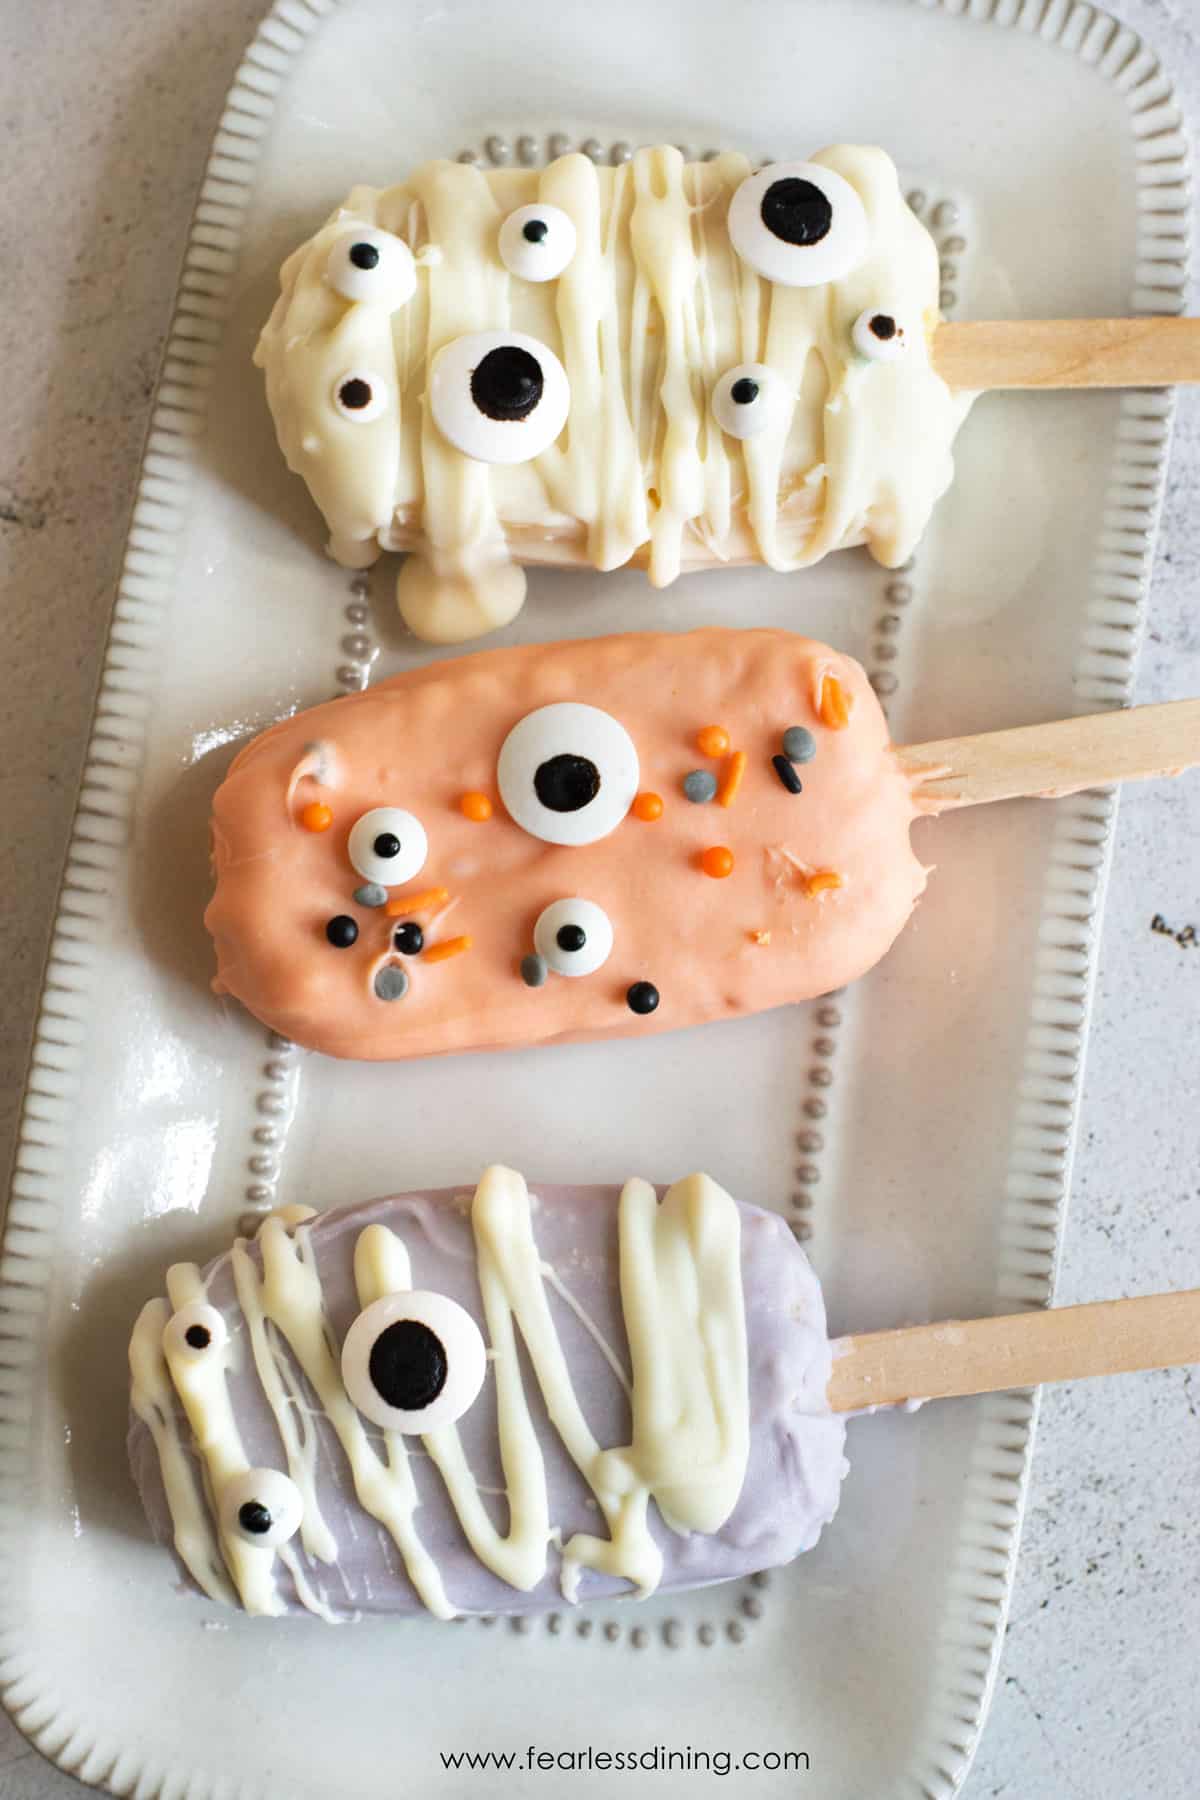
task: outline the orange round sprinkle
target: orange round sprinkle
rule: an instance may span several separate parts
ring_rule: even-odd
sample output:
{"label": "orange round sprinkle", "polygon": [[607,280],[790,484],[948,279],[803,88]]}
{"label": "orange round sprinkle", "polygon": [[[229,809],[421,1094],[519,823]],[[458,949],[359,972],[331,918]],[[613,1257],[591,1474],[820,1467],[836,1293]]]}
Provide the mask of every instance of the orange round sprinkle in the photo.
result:
{"label": "orange round sprinkle", "polygon": [[715,879],[725,879],[732,873],[734,866],[734,857],[732,851],[724,846],[713,846],[703,851],[700,860],[700,866],[706,875]]}
{"label": "orange round sprinkle", "polygon": [[329,829],[333,821],[333,812],[330,806],[323,802],[314,801],[306,805],[301,811],[300,820],[305,829],[319,833]]}
{"label": "orange round sprinkle", "polygon": [[493,810],[492,802],[486,794],[476,791],[463,793],[459,801],[459,809],[467,819],[476,822],[485,822],[491,818]]}
{"label": "orange round sprinkle", "polygon": [[701,754],[714,759],[725,755],[729,750],[731,742],[729,732],[721,726],[706,726],[698,732],[696,741]]}
{"label": "orange round sprinkle", "polygon": [[638,794],[633,804],[633,812],[638,819],[645,822],[655,822],[661,818],[664,808],[662,797],[655,792],[647,791]]}

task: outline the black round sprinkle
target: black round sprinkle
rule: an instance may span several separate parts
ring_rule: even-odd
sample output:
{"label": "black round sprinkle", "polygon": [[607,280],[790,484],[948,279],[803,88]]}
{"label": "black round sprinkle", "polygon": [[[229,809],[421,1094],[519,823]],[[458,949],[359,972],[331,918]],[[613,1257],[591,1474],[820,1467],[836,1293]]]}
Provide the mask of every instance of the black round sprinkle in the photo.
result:
{"label": "black round sprinkle", "polygon": [[802,792],[802,782],[791,761],[785,755],[777,754],[772,759],[772,765],[781,783],[788,792],[794,795]]}
{"label": "black round sprinkle", "polygon": [[533,244],[542,244],[548,235],[549,228],[547,222],[541,219],[532,219],[525,223],[522,234],[527,241]]}
{"label": "black round sprinkle", "polygon": [[879,313],[873,316],[870,321],[869,328],[873,335],[882,341],[888,341],[896,336],[897,328],[895,319],[889,315]]}
{"label": "black round sprinkle", "polygon": [[262,1536],[270,1531],[274,1522],[269,1508],[260,1501],[250,1500],[243,1503],[238,1510],[238,1521],[241,1528],[246,1532],[256,1536]]}
{"label": "black round sprinkle", "polygon": [[350,261],[359,269],[365,271],[375,270],[380,261],[380,252],[377,246],[368,242],[358,242],[351,246],[349,254]]}
{"label": "black round sprinkle", "polygon": [[389,860],[394,859],[400,853],[401,847],[400,839],[392,832],[384,832],[376,836],[373,842],[373,849],[375,854],[382,859]]}
{"label": "black round sprinkle", "polygon": [[588,758],[568,753],[562,753],[540,764],[534,775],[534,786],[538,798],[547,809],[562,813],[578,811],[594,800],[600,789],[601,779],[597,765]]}
{"label": "black round sprinkle", "polygon": [[635,1014],[644,1016],[652,1013],[658,1008],[660,1001],[659,990],[649,981],[638,981],[631,985],[626,996],[628,1006]]}
{"label": "black round sprinkle", "polygon": [[393,940],[395,949],[400,953],[406,955],[419,955],[424,946],[424,934],[420,925],[411,921],[400,924],[396,929]]}
{"label": "black round sprinkle", "polygon": [[585,947],[587,940],[586,932],[583,927],[577,924],[566,924],[560,927],[556,935],[556,941],[559,948],[563,951],[569,953],[578,952]]}
{"label": "black round sprinkle", "polygon": [[372,389],[368,381],[355,377],[344,382],[339,390],[339,397],[343,406],[351,410],[359,410],[370,404],[372,397]]}
{"label": "black round sprinkle", "polygon": [[758,398],[760,390],[758,382],[749,377],[742,377],[734,382],[730,390],[730,396],[737,405],[748,405]]}
{"label": "black round sprinkle", "polygon": [[809,246],[822,240],[829,233],[834,213],[829,199],[816,184],[795,176],[779,178],[766,189],[760,208],[761,218],[767,229],[780,240],[798,246]]}
{"label": "black round sprinkle", "polygon": [[200,1324],[194,1324],[185,1331],[185,1341],[192,1349],[199,1350],[207,1348],[211,1341],[211,1333],[208,1327]]}
{"label": "black round sprinkle", "polygon": [[542,397],[544,382],[541,366],[531,353],[517,345],[503,345],[487,353],[472,373],[470,385],[471,397],[478,410],[487,417],[504,423],[524,420],[535,410]]}
{"label": "black round sprinkle", "polygon": [[338,948],[347,948],[353,946],[357,940],[359,933],[356,921],[348,915],[337,915],[329,920],[325,929],[326,936],[330,944]]}
{"label": "black round sprinkle", "polygon": [[398,1410],[416,1410],[429,1406],[441,1391],[448,1376],[448,1363],[443,1343],[428,1326],[418,1320],[401,1319],[386,1327],[375,1340],[369,1356],[369,1374],[374,1387],[388,1405]]}

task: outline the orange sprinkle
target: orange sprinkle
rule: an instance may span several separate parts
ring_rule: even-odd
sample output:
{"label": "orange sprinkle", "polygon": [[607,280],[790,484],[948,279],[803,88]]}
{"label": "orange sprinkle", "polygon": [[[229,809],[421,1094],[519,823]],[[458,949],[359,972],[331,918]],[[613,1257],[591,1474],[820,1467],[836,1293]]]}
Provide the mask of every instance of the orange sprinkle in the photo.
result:
{"label": "orange sprinkle", "polygon": [[831,729],[840,730],[848,726],[852,699],[837,676],[827,672],[822,678],[818,711],[821,722]]}
{"label": "orange sprinkle", "polygon": [[732,851],[724,846],[713,846],[703,851],[700,860],[700,867],[705,874],[714,879],[725,879],[732,873],[734,866],[734,857]]}
{"label": "orange sprinkle", "polygon": [[702,755],[715,759],[728,753],[731,741],[728,731],[720,726],[707,726],[698,732],[696,742]]}
{"label": "orange sprinkle", "polygon": [[827,869],[816,871],[808,877],[805,884],[805,892],[809,898],[814,898],[823,892],[840,890],[845,884],[843,875],[835,870]]}
{"label": "orange sprinkle", "polygon": [[753,943],[761,947],[768,947],[771,942],[771,931],[763,929],[753,929],[747,935]]}
{"label": "orange sprinkle", "polygon": [[493,807],[490,799],[484,792],[472,791],[463,794],[459,801],[459,808],[464,817],[473,822],[486,822],[492,817]]}
{"label": "orange sprinkle", "polygon": [[647,791],[638,794],[633,804],[634,815],[643,822],[654,822],[660,819],[664,810],[664,804],[661,795],[651,791]]}
{"label": "orange sprinkle", "polygon": [[731,807],[735,800],[743,779],[747,763],[746,752],[736,751],[730,757],[721,780],[716,797],[717,804],[725,808]]}
{"label": "orange sprinkle", "polygon": [[304,806],[300,814],[300,820],[305,829],[317,833],[327,831],[333,822],[333,811],[326,803],[315,801]]}
{"label": "orange sprinkle", "polygon": [[469,935],[462,935],[444,940],[425,949],[422,956],[422,960],[425,964],[443,961],[473,948],[473,938]]}
{"label": "orange sprinkle", "polygon": [[390,917],[411,916],[417,913],[435,910],[445,905],[449,898],[448,890],[443,887],[437,887],[407,896],[403,896],[388,901],[384,909],[386,916]]}

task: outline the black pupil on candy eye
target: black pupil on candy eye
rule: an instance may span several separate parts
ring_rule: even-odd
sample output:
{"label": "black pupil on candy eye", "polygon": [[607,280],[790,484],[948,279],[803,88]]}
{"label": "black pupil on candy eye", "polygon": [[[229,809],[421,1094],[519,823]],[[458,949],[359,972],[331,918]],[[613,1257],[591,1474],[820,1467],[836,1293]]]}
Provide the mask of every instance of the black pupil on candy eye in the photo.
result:
{"label": "black pupil on candy eye", "polygon": [[538,798],[547,809],[562,813],[578,811],[594,800],[601,787],[599,770],[591,759],[564,752],[540,764],[534,775],[534,786]]}
{"label": "black pupil on candy eye", "polygon": [[349,253],[351,262],[361,270],[368,271],[375,269],[378,265],[380,260],[380,252],[376,246],[367,242],[359,242],[352,246]]}
{"label": "black pupil on candy eye", "polygon": [[369,1359],[369,1372],[372,1383],[384,1401],[396,1410],[422,1410],[437,1398],[447,1380],[448,1366],[444,1345],[434,1332],[422,1322],[410,1319],[397,1321],[383,1330],[375,1340]]}
{"label": "black pupil on candy eye", "polygon": [[268,1508],[261,1502],[252,1500],[243,1503],[238,1512],[239,1523],[243,1530],[251,1534],[260,1536],[270,1532],[273,1522],[272,1516]]}
{"label": "black pupil on candy eye", "polygon": [[373,847],[375,854],[382,859],[389,860],[399,855],[401,848],[401,843],[399,839],[394,833],[384,832],[375,837]]}
{"label": "black pupil on candy eye", "polygon": [[751,403],[759,396],[759,383],[748,377],[741,377],[731,386],[730,395],[734,402],[739,405],[746,405]]}
{"label": "black pupil on candy eye", "polygon": [[585,929],[577,924],[567,924],[560,927],[556,935],[556,941],[560,949],[568,953],[581,951],[585,946],[587,941]]}
{"label": "black pupil on candy eye", "polygon": [[372,390],[369,383],[359,378],[353,378],[343,383],[339,391],[339,397],[344,407],[354,411],[368,406],[372,398]]}
{"label": "black pupil on candy eye", "polygon": [[504,422],[521,421],[534,411],[542,398],[544,383],[541,366],[533,355],[519,346],[503,345],[488,352],[472,373],[470,386],[472,399],[478,410],[487,417]]}
{"label": "black pupil on candy eye", "polygon": [[544,220],[536,219],[527,222],[523,228],[523,236],[530,243],[539,244],[545,241],[548,234],[548,225]]}
{"label": "black pupil on candy eye", "polygon": [[832,224],[833,212],[829,199],[815,184],[800,177],[784,177],[772,183],[764,195],[760,210],[763,223],[773,235],[785,242],[799,246],[814,245],[826,236]]}
{"label": "black pupil on candy eye", "polygon": [[895,337],[897,331],[896,322],[890,315],[877,314],[872,317],[869,328],[874,336],[883,341],[888,341]]}
{"label": "black pupil on candy eye", "polygon": [[206,1349],[211,1341],[211,1333],[207,1327],[199,1324],[194,1324],[185,1331],[185,1340],[190,1347],[197,1350]]}

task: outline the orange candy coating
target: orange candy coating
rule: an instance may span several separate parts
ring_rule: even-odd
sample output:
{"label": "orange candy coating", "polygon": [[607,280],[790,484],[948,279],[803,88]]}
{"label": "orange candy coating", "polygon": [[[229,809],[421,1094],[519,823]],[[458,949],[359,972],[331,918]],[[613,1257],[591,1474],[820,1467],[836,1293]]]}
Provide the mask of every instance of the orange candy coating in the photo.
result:
{"label": "orange candy coating", "polygon": [[734,866],[734,855],[728,847],[718,845],[705,849],[700,858],[701,869],[706,875],[714,879],[725,879],[732,873]]}
{"label": "orange candy coating", "polygon": [[333,811],[326,803],[314,801],[304,806],[300,814],[300,821],[304,828],[312,832],[325,832],[333,823]]}
{"label": "orange candy coating", "polygon": [[728,731],[720,726],[713,725],[704,727],[698,732],[696,741],[701,754],[714,759],[725,755],[729,751],[731,739]]}
{"label": "orange candy coating", "polygon": [[464,817],[474,822],[486,822],[492,817],[493,807],[490,798],[482,792],[473,791],[462,794],[459,801],[459,808]]}
{"label": "orange candy coating", "polygon": [[661,818],[664,810],[664,802],[660,795],[650,790],[638,794],[634,801],[632,810],[636,818],[644,822],[655,822]]}

